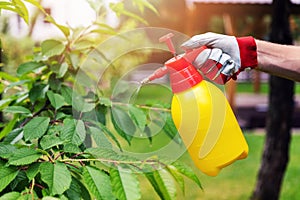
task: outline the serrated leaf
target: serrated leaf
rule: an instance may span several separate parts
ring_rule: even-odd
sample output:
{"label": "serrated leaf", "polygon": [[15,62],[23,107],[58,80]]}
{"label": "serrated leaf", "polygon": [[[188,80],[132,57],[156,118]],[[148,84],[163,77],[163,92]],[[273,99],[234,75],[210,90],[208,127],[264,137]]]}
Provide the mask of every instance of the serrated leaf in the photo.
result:
{"label": "serrated leaf", "polygon": [[30,165],[26,171],[27,178],[28,178],[30,182],[39,172],[39,169],[40,163],[34,163]]}
{"label": "serrated leaf", "polygon": [[35,117],[25,125],[23,131],[24,129],[24,139],[27,141],[34,139],[40,138],[41,137],[45,134],[47,130],[49,125],[50,119],[49,117]]}
{"label": "serrated leaf", "polygon": [[167,168],[168,170],[176,181],[180,187],[183,194],[185,194],[185,184],[184,179],[181,175],[180,173],[174,166],[168,165]]}
{"label": "serrated leaf", "polygon": [[14,144],[16,143],[23,138],[23,128],[17,128],[11,131],[10,132],[10,133],[6,135],[2,142],[4,144]]}
{"label": "serrated leaf", "polygon": [[118,140],[115,136],[106,126],[101,123],[96,123],[103,132],[107,134],[105,135],[107,135],[116,143],[120,150],[122,150],[121,144],[120,144]]}
{"label": "serrated leaf", "polygon": [[48,91],[49,87],[49,85],[41,84],[36,84],[38,85],[34,85],[32,89],[29,92],[29,98],[32,103],[34,103],[36,100],[45,98],[46,92]]}
{"label": "serrated leaf", "polygon": [[30,164],[34,162],[41,157],[42,154],[33,149],[27,148],[19,148],[21,149],[17,149],[9,159],[8,162],[9,165],[14,165],[18,166],[21,165],[25,165]]}
{"label": "serrated leaf", "polygon": [[111,143],[106,137],[104,133],[99,129],[92,127],[90,127],[89,130],[91,133],[93,139],[97,145],[99,147],[108,148],[112,148],[112,144]]}
{"label": "serrated leaf", "polygon": [[0,157],[3,158],[7,159],[8,158],[15,152],[16,148],[16,147],[10,144],[1,144],[0,142]]}
{"label": "serrated leaf", "polygon": [[181,141],[180,137],[175,137],[178,135],[178,131],[174,123],[170,113],[161,113],[159,114],[163,117],[161,118],[165,118],[165,123],[163,127],[164,132],[172,139],[176,142],[176,143],[181,144],[182,141]]}
{"label": "serrated leaf", "polygon": [[41,67],[45,66],[43,63],[31,61],[31,62],[22,63],[21,66],[20,64],[17,70],[17,75],[20,76],[21,76],[28,73],[33,72],[33,70],[37,69]]}
{"label": "serrated leaf", "polygon": [[81,150],[77,145],[70,143],[66,143],[68,144],[64,144],[64,152],[73,153],[75,153],[76,154],[81,152]]}
{"label": "serrated leaf", "polygon": [[57,110],[63,106],[65,104],[64,97],[51,91],[48,91],[47,93],[48,99],[49,99],[52,106]]}
{"label": "serrated leaf", "polygon": [[27,24],[28,24],[28,19],[29,17],[27,8],[23,2],[19,0],[13,0],[13,2],[15,5],[16,12],[22,17]]}
{"label": "serrated leaf", "polygon": [[61,88],[61,93],[64,98],[65,102],[70,105],[72,105],[72,100],[73,90],[69,87],[63,85]]}
{"label": "serrated leaf", "polygon": [[9,185],[10,189],[13,191],[17,189],[19,187],[17,186],[25,185],[29,182],[26,181],[28,181],[25,171],[21,170],[20,170],[18,174],[15,178]]}
{"label": "serrated leaf", "polygon": [[112,190],[110,182],[110,177],[104,172],[96,168],[88,166],[85,166],[83,172],[83,177],[84,181],[86,184],[86,186],[90,192],[94,195],[97,200],[108,199],[115,199],[112,193]]}
{"label": "serrated leaf", "polygon": [[32,115],[31,111],[28,109],[22,106],[9,106],[11,107],[6,107],[8,108],[4,109],[4,112],[14,113],[25,114]]}
{"label": "serrated leaf", "polygon": [[41,179],[48,185],[49,189],[51,195],[61,194],[65,192],[70,187],[71,181],[71,174],[65,164],[57,162],[54,164],[47,162],[45,162],[40,165],[40,169]]}
{"label": "serrated leaf", "polygon": [[73,177],[72,178],[72,179],[70,187],[68,190],[66,190],[65,194],[67,195],[68,199],[76,200],[80,200],[82,199],[81,196],[81,189],[80,185],[79,185],[77,180]]}
{"label": "serrated leaf", "polygon": [[6,188],[7,185],[11,183],[11,181],[13,181],[17,175],[19,171],[14,167],[1,167],[0,170],[0,192],[5,188]]}
{"label": "serrated leaf", "polygon": [[62,54],[65,49],[65,45],[60,41],[51,39],[50,40],[46,40],[42,42],[41,46],[41,50],[43,55],[48,57],[52,57],[53,56]]}
{"label": "serrated leaf", "polygon": [[135,126],[132,121],[127,112],[116,106],[115,106],[111,108],[111,116],[113,125],[116,130],[120,136],[124,138],[128,143],[129,144],[131,144],[131,140],[136,130]]}
{"label": "serrated leaf", "polygon": [[45,150],[58,145],[63,144],[63,142],[60,138],[55,135],[47,135],[43,136],[40,142],[40,144],[42,148],[43,149]]}
{"label": "serrated leaf", "polygon": [[79,146],[81,144],[82,144],[85,139],[86,135],[85,125],[84,124],[82,120],[69,119],[65,119],[63,123],[64,124],[60,135],[60,138],[66,142],[69,142]]}
{"label": "serrated leaf", "polygon": [[61,78],[64,77],[64,76],[68,70],[68,66],[69,67],[67,63],[65,62],[63,63],[62,63],[59,69],[57,76],[57,78]]}
{"label": "serrated leaf", "polygon": [[18,115],[15,115],[12,120],[9,121],[0,133],[0,139],[1,139],[11,132],[13,129],[19,118]]}
{"label": "serrated leaf", "polygon": [[15,200],[19,198],[20,196],[21,198],[21,194],[18,192],[11,192],[7,193],[0,197],[0,200]]}
{"label": "serrated leaf", "polygon": [[111,184],[113,189],[113,192],[117,199],[122,200],[137,200],[141,198],[141,193],[140,189],[139,182],[136,176],[130,169],[125,169],[120,167],[120,166],[116,169],[117,168],[111,168],[110,173],[111,180]]}
{"label": "serrated leaf", "polygon": [[177,172],[179,172],[190,179],[194,181],[199,187],[199,188],[203,189],[200,181],[196,175],[191,168],[183,163],[177,162],[175,162],[171,164],[179,171]]}
{"label": "serrated leaf", "polygon": [[73,93],[72,101],[72,105],[77,111],[82,112],[88,112],[94,109],[96,105],[95,103],[91,103],[85,102],[84,97],[83,99],[80,95],[76,94]]}
{"label": "serrated leaf", "polygon": [[65,35],[66,39],[70,34],[70,29],[68,27],[61,25],[57,23],[56,22],[53,17],[46,13],[44,13],[46,16],[45,20],[51,23],[57,27],[60,31],[63,31],[61,32]]}
{"label": "serrated leaf", "polygon": [[171,175],[170,175],[166,169],[161,169],[159,170],[151,172],[153,173],[149,173],[148,172],[147,177],[151,184],[154,188],[158,195],[163,199],[169,200],[176,199],[176,186],[174,180]]}
{"label": "serrated leaf", "polygon": [[147,119],[146,114],[143,112],[144,111],[132,105],[128,105],[130,106],[128,107],[130,116],[133,120],[137,126],[141,131],[144,131],[147,121]]}

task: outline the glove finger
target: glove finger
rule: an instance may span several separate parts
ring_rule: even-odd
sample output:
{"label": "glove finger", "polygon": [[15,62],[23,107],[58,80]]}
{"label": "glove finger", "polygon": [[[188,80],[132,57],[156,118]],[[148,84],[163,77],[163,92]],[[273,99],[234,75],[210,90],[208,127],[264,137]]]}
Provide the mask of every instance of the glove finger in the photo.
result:
{"label": "glove finger", "polygon": [[220,34],[209,32],[206,33],[197,35],[196,35],[191,38],[182,44],[181,47],[184,49],[192,49],[197,48],[203,46],[214,47],[215,41],[220,39],[225,36]]}
{"label": "glove finger", "polygon": [[206,49],[202,51],[196,58],[193,63],[196,68],[198,69],[202,67],[204,63],[208,60],[212,51],[212,49]]}
{"label": "glove finger", "polygon": [[217,65],[222,56],[222,50],[215,48],[213,49],[212,49],[207,61],[201,66],[200,70],[206,75],[210,73],[212,73],[212,71],[215,71],[215,67],[217,71],[218,70]]}

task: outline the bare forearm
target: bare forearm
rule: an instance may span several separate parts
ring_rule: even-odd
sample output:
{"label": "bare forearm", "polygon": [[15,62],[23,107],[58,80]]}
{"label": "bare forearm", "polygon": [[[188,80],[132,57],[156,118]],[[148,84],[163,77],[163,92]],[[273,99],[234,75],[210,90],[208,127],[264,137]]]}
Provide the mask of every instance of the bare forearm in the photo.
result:
{"label": "bare forearm", "polygon": [[263,41],[259,40],[255,40],[257,45],[257,53],[258,65],[257,69],[268,73],[274,75],[290,79],[296,81],[300,81],[300,47],[289,45],[281,45]]}

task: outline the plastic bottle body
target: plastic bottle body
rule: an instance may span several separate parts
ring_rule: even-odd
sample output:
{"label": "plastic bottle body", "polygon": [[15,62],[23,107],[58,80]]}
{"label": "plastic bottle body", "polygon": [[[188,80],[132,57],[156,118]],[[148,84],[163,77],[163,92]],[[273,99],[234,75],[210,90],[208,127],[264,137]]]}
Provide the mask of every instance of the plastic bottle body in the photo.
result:
{"label": "plastic bottle body", "polygon": [[221,90],[211,83],[204,80],[189,89],[179,93],[175,93],[172,102],[171,110],[172,112],[172,117],[182,139],[187,148],[192,159],[197,167],[206,174],[212,176],[216,176],[223,167],[227,166],[237,160],[247,157],[248,153],[248,146],[234,114],[226,98]]}

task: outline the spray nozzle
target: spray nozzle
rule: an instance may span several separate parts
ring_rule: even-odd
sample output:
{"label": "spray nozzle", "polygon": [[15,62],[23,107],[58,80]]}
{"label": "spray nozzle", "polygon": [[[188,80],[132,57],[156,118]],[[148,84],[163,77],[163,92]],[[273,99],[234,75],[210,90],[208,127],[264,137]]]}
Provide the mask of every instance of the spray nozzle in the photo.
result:
{"label": "spray nozzle", "polygon": [[143,85],[146,84],[155,79],[163,77],[168,71],[167,67],[165,66],[158,68],[157,70],[152,73],[152,74],[141,81],[142,86]]}
{"label": "spray nozzle", "polygon": [[165,35],[160,38],[159,37],[159,42],[165,42],[167,45],[170,51],[174,56],[175,58],[177,55],[171,38],[175,35],[173,33],[169,33]]}

